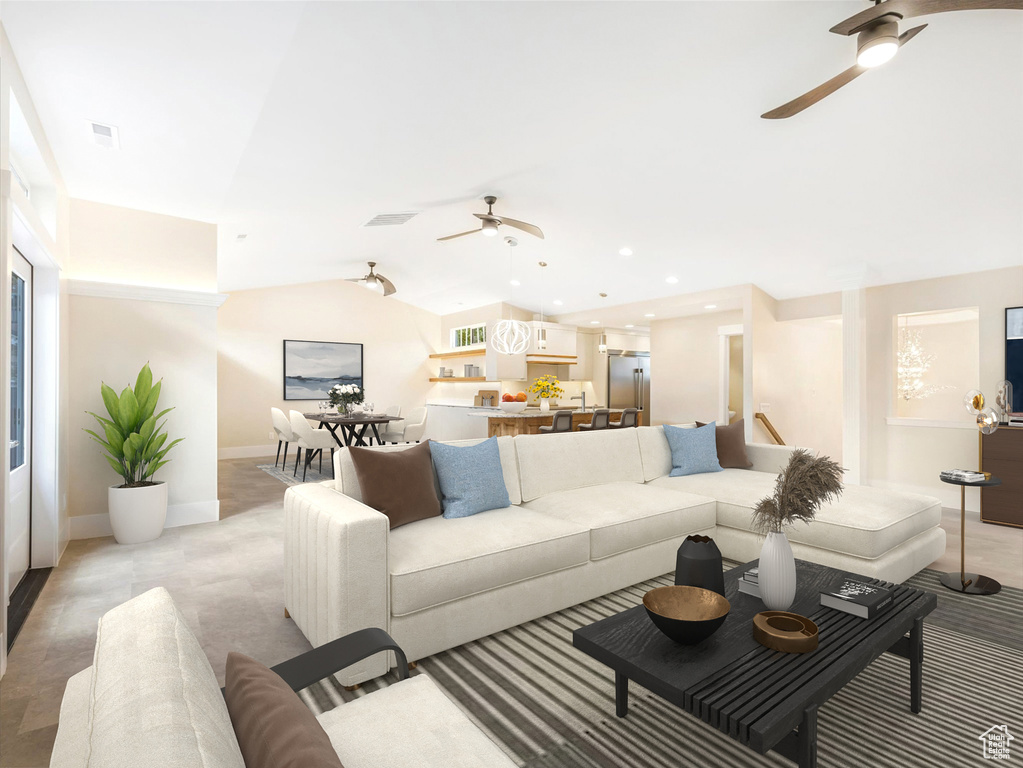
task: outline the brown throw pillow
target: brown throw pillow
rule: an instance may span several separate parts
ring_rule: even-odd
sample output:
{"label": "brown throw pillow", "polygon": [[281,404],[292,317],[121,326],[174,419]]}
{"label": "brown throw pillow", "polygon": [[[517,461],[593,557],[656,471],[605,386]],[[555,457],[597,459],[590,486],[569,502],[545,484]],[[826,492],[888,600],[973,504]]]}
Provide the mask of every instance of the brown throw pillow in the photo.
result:
{"label": "brown throw pillow", "polygon": [[281,677],[262,664],[240,653],[230,652],[227,659],[225,695],[227,706],[246,768],[343,768],[326,732],[299,697]]}
{"label": "brown throw pillow", "polygon": [[349,448],[361,490],[364,503],[389,517],[391,529],[419,520],[440,515],[441,507],[436,488],[429,441],[404,450],[388,451],[354,447]]}
{"label": "brown throw pillow", "polygon": [[[740,419],[732,424],[724,426],[716,425],[716,445],[719,463],[722,468],[738,468],[747,469],[753,466],[747,456],[744,432],[744,420]],[[704,422],[696,422],[697,427],[705,426]]]}

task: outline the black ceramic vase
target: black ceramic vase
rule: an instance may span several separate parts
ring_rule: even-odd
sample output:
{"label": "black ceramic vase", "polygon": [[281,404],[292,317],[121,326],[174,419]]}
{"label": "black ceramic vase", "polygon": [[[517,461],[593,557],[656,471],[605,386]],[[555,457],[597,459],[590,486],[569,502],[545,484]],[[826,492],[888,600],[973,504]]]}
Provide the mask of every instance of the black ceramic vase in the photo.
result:
{"label": "black ceramic vase", "polygon": [[675,584],[700,587],[716,592],[723,596],[725,592],[724,588],[721,553],[712,538],[700,535],[687,537],[679,549],[677,555],[675,575]]}

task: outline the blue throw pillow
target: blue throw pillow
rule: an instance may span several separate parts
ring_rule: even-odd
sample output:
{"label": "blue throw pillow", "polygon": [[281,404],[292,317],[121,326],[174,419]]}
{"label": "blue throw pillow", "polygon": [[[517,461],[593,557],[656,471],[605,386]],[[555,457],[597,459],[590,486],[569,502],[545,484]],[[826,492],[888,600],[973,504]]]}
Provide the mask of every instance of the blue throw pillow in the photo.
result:
{"label": "blue throw pillow", "polygon": [[481,512],[511,506],[502,471],[497,437],[492,437],[474,446],[453,446],[430,441],[431,456],[438,478],[442,496],[443,518],[458,518],[467,517]]}
{"label": "blue throw pillow", "polygon": [[697,428],[686,428],[664,425],[663,429],[671,451],[673,467],[669,476],[674,477],[722,471],[718,458],[716,440],[716,423],[712,422]]}

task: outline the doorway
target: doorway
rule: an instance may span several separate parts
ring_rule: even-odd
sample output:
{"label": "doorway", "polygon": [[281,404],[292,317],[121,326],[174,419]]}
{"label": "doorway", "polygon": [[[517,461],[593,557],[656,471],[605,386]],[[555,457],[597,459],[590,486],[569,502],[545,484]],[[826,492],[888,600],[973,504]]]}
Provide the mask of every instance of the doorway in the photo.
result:
{"label": "doorway", "polygon": [[10,349],[11,371],[9,452],[10,456],[9,492],[10,503],[6,522],[5,539],[7,543],[8,581],[8,601],[21,584],[30,567],[31,553],[32,506],[32,325],[33,268],[20,252],[13,250],[11,264],[11,326]]}

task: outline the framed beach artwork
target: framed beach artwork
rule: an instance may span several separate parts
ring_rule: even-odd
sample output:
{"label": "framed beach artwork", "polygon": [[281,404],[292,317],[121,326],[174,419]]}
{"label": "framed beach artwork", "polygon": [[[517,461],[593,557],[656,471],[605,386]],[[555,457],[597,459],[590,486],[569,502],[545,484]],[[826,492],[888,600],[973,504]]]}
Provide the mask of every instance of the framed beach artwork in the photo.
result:
{"label": "framed beach artwork", "polygon": [[336,384],[355,384],[363,389],[363,345],[358,343],[324,342],[297,340],[284,340],[284,400],[326,400],[328,390]]}

